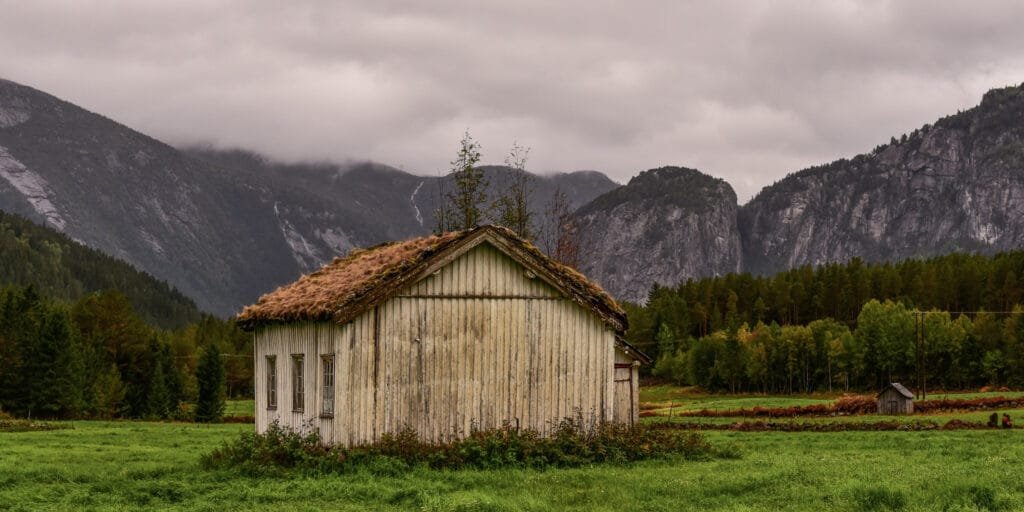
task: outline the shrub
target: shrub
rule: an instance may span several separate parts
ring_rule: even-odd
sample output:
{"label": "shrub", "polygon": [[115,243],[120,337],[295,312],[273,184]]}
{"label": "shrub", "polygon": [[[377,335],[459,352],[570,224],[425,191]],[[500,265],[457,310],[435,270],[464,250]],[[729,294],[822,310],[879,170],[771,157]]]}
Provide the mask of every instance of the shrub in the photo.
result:
{"label": "shrub", "polygon": [[721,451],[714,449],[700,433],[677,430],[603,423],[587,426],[577,420],[566,419],[554,425],[547,437],[532,429],[519,429],[509,425],[493,429],[475,430],[463,438],[441,443],[431,443],[421,440],[414,429],[406,427],[395,433],[384,434],[378,442],[354,447],[325,446],[316,431],[305,433],[292,431],[274,424],[263,434],[245,433],[202,457],[202,465],[208,469],[235,468],[245,473],[258,475],[273,474],[293,469],[316,472],[344,472],[361,468],[379,475],[399,474],[415,466],[425,466],[436,469],[493,469],[511,467],[547,468],[552,467],[573,467],[601,462],[622,463],[675,455],[690,460],[705,460],[716,457],[735,458],[739,456],[737,448],[731,446]]}

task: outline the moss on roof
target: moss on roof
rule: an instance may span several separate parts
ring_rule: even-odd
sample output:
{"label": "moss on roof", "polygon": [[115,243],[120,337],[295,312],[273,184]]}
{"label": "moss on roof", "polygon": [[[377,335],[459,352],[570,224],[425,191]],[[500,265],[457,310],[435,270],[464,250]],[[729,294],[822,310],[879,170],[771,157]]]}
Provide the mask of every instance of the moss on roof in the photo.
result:
{"label": "moss on roof", "polygon": [[347,322],[411,284],[421,272],[439,259],[457,252],[479,237],[490,235],[507,248],[502,249],[521,264],[539,270],[558,287],[567,292],[569,298],[594,311],[607,323],[621,333],[627,328],[625,312],[605,291],[578,272],[553,260],[506,228],[494,226],[484,226],[474,229],[383,244],[366,249],[352,251],[347,257],[335,259],[320,269],[261,297],[257,303],[244,308],[236,319],[243,328],[250,329],[262,324],[304,321],[324,321]]}

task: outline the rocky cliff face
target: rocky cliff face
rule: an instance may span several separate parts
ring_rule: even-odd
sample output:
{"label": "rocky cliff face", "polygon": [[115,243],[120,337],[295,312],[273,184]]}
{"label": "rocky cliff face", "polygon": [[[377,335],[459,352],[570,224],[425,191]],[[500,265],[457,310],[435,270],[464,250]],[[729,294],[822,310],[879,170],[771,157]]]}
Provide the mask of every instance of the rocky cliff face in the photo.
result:
{"label": "rocky cliff face", "polygon": [[[378,164],[339,164],[279,165],[256,154],[238,151],[189,150],[184,152],[43,92],[0,79],[0,209],[21,215],[47,225],[174,285],[207,311],[226,316],[270,290],[355,247],[426,234],[433,225],[439,178],[426,178]],[[556,186],[564,187],[579,205],[618,185],[599,173],[571,173],[537,179],[538,202]],[[504,169],[494,168],[488,172],[500,174]]]}
{"label": "rocky cliff face", "polygon": [[978,107],[925,126],[868,154],[795,173],[762,191],[740,210],[739,224],[742,235],[745,270],[767,274],[801,265],[847,260],[857,255],[868,260],[896,260],[962,251],[994,252],[1024,247],[1024,87],[1012,87],[988,92]]}
{"label": "rocky cliff face", "polygon": [[694,170],[677,167],[664,167],[643,172],[624,186],[603,195],[579,209],[574,215],[580,234],[580,270],[606,288],[618,299],[639,302],[644,301],[652,284],[674,285],[687,278],[723,274],[740,270],[740,240],[736,223],[737,213],[736,194],[727,183]]}

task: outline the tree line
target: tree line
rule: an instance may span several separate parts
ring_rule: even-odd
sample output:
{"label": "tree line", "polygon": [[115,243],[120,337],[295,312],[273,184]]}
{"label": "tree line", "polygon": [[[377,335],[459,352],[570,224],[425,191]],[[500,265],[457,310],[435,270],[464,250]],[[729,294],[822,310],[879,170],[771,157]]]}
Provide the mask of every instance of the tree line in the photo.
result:
{"label": "tree line", "polygon": [[653,286],[646,306],[626,304],[631,324],[628,339],[657,359],[653,374],[684,384],[696,384],[711,390],[778,392],[805,392],[828,389],[873,389],[897,379],[918,387],[965,388],[984,385],[1024,386],[1024,289],[1017,278],[1024,270],[1024,251],[989,256],[960,254],[896,263],[867,264],[859,259],[816,267],[805,266],[772,276],[756,276],[746,273],[687,281],[676,287]]}
{"label": "tree line", "polygon": [[0,410],[20,416],[50,418],[119,418],[216,420],[222,415],[225,397],[252,396],[252,339],[230,322],[206,315],[183,329],[169,330],[148,323],[121,292],[111,290],[87,294],[72,303],[42,296],[33,286],[9,286],[0,290]]}

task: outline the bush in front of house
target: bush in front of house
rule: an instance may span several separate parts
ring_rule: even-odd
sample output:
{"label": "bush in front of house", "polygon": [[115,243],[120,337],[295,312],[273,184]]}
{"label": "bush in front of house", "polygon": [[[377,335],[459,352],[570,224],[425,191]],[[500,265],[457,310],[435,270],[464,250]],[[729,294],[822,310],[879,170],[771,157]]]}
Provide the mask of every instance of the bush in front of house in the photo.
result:
{"label": "bush in front of house", "polygon": [[632,426],[604,423],[587,426],[568,418],[552,426],[553,430],[547,437],[532,429],[518,429],[510,425],[492,429],[475,430],[465,437],[442,443],[423,442],[415,430],[407,427],[396,433],[384,434],[378,442],[354,447],[324,446],[317,431],[295,432],[273,423],[264,434],[245,433],[202,457],[202,465],[208,469],[234,469],[250,475],[268,475],[294,470],[322,473],[345,472],[363,468],[378,474],[393,474],[418,466],[440,469],[473,469],[575,467],[599,463],[623,463],[665,457],[679,457],[689,460],[739,457],[735,449],[715,449],[700,433],[653,428],[643,425]]}

